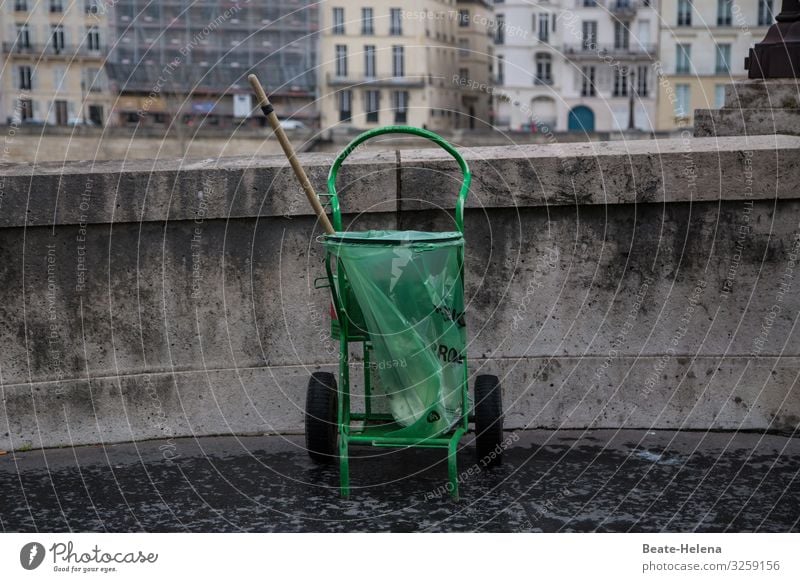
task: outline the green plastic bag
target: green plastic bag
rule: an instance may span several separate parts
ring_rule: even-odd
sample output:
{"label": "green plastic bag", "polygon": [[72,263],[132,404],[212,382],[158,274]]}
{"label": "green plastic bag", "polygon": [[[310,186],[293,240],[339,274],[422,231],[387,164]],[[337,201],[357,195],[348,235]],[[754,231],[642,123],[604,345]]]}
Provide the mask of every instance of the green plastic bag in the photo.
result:
{"label": "green plastic bag", "polygon": [[[376,390],[385,395],[394,420],[405,429],[392,433],[435,436],[451,428],[463,415],[461,390],[465,379],[463,360],[466,348],[462,270],[464,241],[459,232],[436,233],[411,231],[367,231],[329,234],[322,239],[326,250],[338,259],[337,268],[344,269],[350,291],[347,295],[350,333],[366,333],[373,346],[373,369],[377,371],[379,380]],[[340,299],[344,290],[335,289]]]}

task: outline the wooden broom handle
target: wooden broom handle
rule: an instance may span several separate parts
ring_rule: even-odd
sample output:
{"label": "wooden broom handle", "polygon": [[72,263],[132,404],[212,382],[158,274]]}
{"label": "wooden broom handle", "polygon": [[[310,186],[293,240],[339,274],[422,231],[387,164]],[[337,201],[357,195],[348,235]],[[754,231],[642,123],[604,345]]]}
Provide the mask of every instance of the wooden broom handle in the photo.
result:
{"label": "wooden broom handle", "polygon": [[266,117],[280,144],[316,215],[327,234],[334,234],[335,231],[316,193],[296,155],[294,150],[265,92],[256,75],[250,74],[248,79],[257,98],[259,106]]}

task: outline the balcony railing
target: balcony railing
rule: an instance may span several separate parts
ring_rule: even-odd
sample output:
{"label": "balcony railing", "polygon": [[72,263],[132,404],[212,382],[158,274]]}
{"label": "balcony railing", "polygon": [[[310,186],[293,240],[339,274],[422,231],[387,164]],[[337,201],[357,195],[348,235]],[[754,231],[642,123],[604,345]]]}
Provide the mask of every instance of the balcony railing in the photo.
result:
{"label": "balcony railing", "polygon": [[101,47],[97,49],[91,49],[86,46],[74,46],[56,47],[51,44],[39,44],[33,43],[26,45],[13,42],[2,42],[3,52],[7,54],[47,57],[69,58],[82,57],[106,58],[107,47]]}
{"label": "balcony railing", "polygon": [[616,16],[631,16],[636,12],[639,3],[632,0],[611,0],[609,3],[609,11]]}
{"label": "balcony railing", "polygon": [[629,15],[635,13],[636,9],[652,7],[652,0],[608,0],[607,2],[603,0],[575,0],[576,7],[581,8],[587,8],[606,7],[612,13],[616,15]]}
{"label": "balcony railing", "polygon": [[425,86],[425,76],[421,75],[413,76],[394,77],[389,75],[371,77],[351,75],[345,76],[339,76],[329,73],[327,75],[327,83],[331,86],[365,86],[378,87],[401,88],[421,88]]}
{"label": "balcony railing", "polygon": [[619,47],[612,45],[606,45],[582,44],[565,45],[563,53],[569,57],[587,59],[600,59],[608,57],[623,58],[656,58],[656,45],[631,45],[627,48]]}

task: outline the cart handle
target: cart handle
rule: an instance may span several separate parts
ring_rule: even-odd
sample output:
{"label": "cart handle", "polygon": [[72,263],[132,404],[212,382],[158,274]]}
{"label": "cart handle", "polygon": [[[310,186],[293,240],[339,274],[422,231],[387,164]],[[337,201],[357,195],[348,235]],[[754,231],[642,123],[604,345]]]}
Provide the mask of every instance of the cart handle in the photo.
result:
{"label": "cart handle", "polygon": [[458,196],[455,213],[456,224],[459,232],[463,233],[464,229],[463,222],[465,204],[471,181],[471,174],[467,162],[453,146],[439,135],[428,130],[410,126],[385,126],[364,132],[351,141],[336,158],[329,172],[327,182],[328,192],[332,213],[334,230],[342,231],[341,213],[335,184],[338,172],[345,159],[363,142],[378,135],[393,133],[401,133],[414,135],[425,138],[433,142],[450,154],[458,163],[462,173],[463,179]]}

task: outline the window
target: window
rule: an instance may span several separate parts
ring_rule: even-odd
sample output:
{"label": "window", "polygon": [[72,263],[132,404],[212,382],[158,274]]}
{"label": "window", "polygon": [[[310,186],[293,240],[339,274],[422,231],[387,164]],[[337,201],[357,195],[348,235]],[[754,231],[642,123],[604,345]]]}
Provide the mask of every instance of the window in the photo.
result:
{"label": "window", "polygon": [[404,57],[404,46],[392,46],[392,61],[393,65],[392,68],[394,77],[401,77],[405,76]]}
{"label": "window", "polygon": [[14,5],[14,10],[18,12],[24,12],[28,11],[27,0],[15,0]]}
{"label": "window", "polygon": [[691,67],[691,45],[687,44],[676,44],[676,73],[690,73]]}
{"label": "window", "polygon": [[89,51],[100,51],[100,34],[98,26],[90,26],[87,30],[87,43]]}
{"label": "window", "polygon": [[365,45],[364,50],[364,67],[365,77],[370,78],[376,77],[376,49],[375,45]]}
{"label": "window", "polygon": [[409,97],[408,91],[395,91],[393,94],[394,122],[396,124],[405,124],[407,121],[407,113]]}
{"label": "window", "polygon": [[614,25],[615,33],[614,49],[629,49],[629,29],[626,23],[615,20]]}
{"label": "window", "polygon": [[590,96],[596,96],[596,85],[595,87],[596,70],[596,66],[584,66],[582,69],[582,79],[581,96],[587,97]]}
{"label": "window", "polygon": [[504,57],[498,54],[497,59],[496,72],[497,70],[496,79],[496,84],[500,85],[504,85]]}
{"label": "window", "polygon": [[64,30],[62,25],[51,25],[51,37],[52,47],[55,53],[59,53],[63,51],[65,47],[64,34]]}
{"label": "window", "polygon": [[341,35],[345,34],[344,21],[344,8],[338,7],[333,7],[333,21],[332,34]]}
{"label": "window", "polygon": [[675,88],[675,117],[686,117],[689,115],[690,101],[690,86],[687,84],[677,84]]}
{"label": "window", "polygon": [[374,35],[374,16],[372,8],[362,8],[362,20],[361,35]]}
{"label": "window", "polygon": [[539,32],[538,37],[540,41],[545,43],[549,42],[549,15],[545,13],[546,14],[539,14]]}
{"label": "window", "polygon": [[56,124],[61,125],[66,125],[68,122],[68,105],[67,101],[63,100],[54,101],[55,116]]}
{"label": "window", "polygon": [[729,67],[731,51],[731,44],[718,44],[716,48],[716,73],[721,74],[727,74],[730,72]]}
{"label": "window", "polygon": [[100,92],[104,89],[103,82],[103,77],[100,70],[95,68],[87,68],[84,72],[83,86],[89,91],[94,92]]}
{"label": "window", "polygon": [[468,27],[470,20],[469,9],[460,9],[458,14],[459,18],[458,22],[460,27]]}
{"label": "window", "polygon": [[350,121],[352,117],[352,91],[348,89],[344,90],[338,92],[339,106],[339,121],[342,122]]}
{"label": "window", "polygon": [[622,67],[618,67],[614,69],[614,74],[613,97],[624,97],[628,95],[628,72],[626,68]]}
{"label": "window", "polygon": [[31,47],[30,38],[30,33],[29,28],[27,24],[17,24],[17,49],[27,49]]}
{"label": "window", "polygon": [[597,6],[597,0],[582,0],[582,6],[585,7],[593,7]]}
{"label": "window", "polygon": [[649,67],[646,65],[641,65],[637,67],[636,82],[636,91],[639,96],[644,98],[648,97],[649,91],[648,83],[649,71]]}
{"label": "window", "polygon": [[725,100],[725,84],[716,84],[715,87],[715,108],[720,109],[724,106]]}
{"label": "window", "polygon": [[377,123],[379,120],[379,112],[380,90],[369,90],[365,92],[365,101],[367,122],[372,122]]}
{"label": "window", "polygon": [[50,0],[50,12],[53,13],[62,13],[63,11],[63,4],[62,0]]}
{"label": "window", "polygon": [[584,50],[595,50],[597,42],[597,21],[584,21],[582,24],[582,42]]}
{"label": "window", "polygon": [[31,90],[32,86],[31,67],[26,65],[19,67],[19,84],[18,88],[21,90]]}
{"label": "window", "polygon": [[469,39],[465,38],[458,38],[459,50],[459,57],[467,57],[469,54]]}
{"label": "window", "polygon": [[402,35],[402,12],[400,8],[391,8],[390,11],[390,35],[394,35],[397,36]]}
{"label": "window", "polygon": [[539,85],[548,85],[552,84],[552,59],[550,55],[545,53],[538,53],[535,58],[536,68],[536,73],[534,79],[534,84]]}
{"label": "window", "polygon": [[773,0],[759,0],[758,7],[758,26],[770,26],[774,22],[773,7]]}
{"label": "window", "polygon": [[89,120],[96,126],[103,126],[104,122],[103,107],[100,105],[89,105]]}
{"label": "window", "polygon": [[731,0],[718,0],[717,7],[717,26],[731,26],[732,22],[732,4]]}
{"label": "window", "polygon": [[501,45],[504,44],[505,34],[505,19],[504,14],[497,14],[495,22],[495,39],[494,37],[495,44]]}
{"label": "window", "polygon": [[336,45],[335,50],[335,73],[337,77],[346,77],[348,69],[347,64],[347,45]]}
{"label": "window", "polygon": [[460,68],[459,71],[459,78],[462,79],[469,79],[470,77],[468,68]]}
{"label": "window", "polygon": [[19,120],[24,120],[33,119],[33,104],[32,100],[28,99],[18,99]]}
{"label": "window", "polygon": [[691,26],[692,22],[692,0],[678,0],[677,9],[677,26]]}

